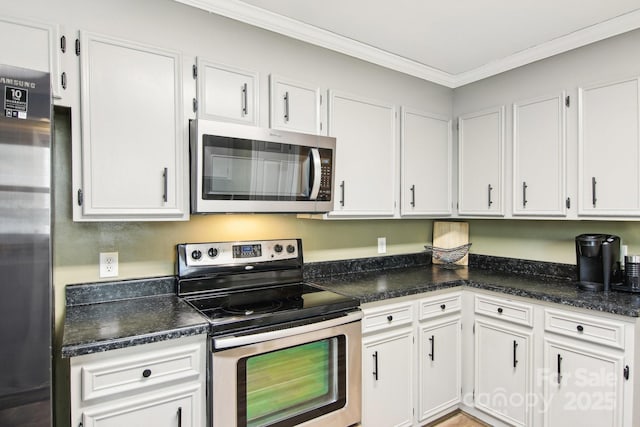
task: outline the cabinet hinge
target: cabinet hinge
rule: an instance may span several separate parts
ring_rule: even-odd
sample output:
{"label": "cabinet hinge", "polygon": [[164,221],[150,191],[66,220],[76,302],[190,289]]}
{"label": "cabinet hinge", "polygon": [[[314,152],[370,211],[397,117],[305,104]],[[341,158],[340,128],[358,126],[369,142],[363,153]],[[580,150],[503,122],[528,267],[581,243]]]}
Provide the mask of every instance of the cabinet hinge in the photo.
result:
{"label": "cabinet hinge", "polygon": [[473,389],[472,392],[472,400],[475,401],[475,389]]}
{"label": "cabinet hinge", "polygon": [[61,85],[62,89],[66,90],[67,86],[67,79],[66,72],[62,72],[61,75]]}
{"label": "cabinet hinge", "polygon": [[459,131],[459,122],[456,122],[456,130]]}
{"label": "cabinet hinge", "polygon": [[78,206],[82,206],[83,204],[83,193],[82,189],[78,189],[77,194],[77,200]]}
{"label": "cabinet hinge", "polygon": [[473,334],[475,334],[475,322],[472,329]]}
{"label": "cabinet hinge", "polygon": [[570,197],[567,197],[566,202],[566,208],[569,209],[570,209],[571,205],[571,202]]}
{"label": "cabinet hinge", "polygon": [[195,63],[192,67],[192,74],[194,79],[197,79],[198,73],[197,65]]}
{"label": "cabinet hinge", "polygon": [[324,104],[323,103],[323,97],[321,94],[319,100],[320,105]]}
{"label": "cabinet hinge", "polygon": [[630,369],[628,365],[626,365],[623,370],[623,376],[625,380],[629,380],[630,374]]}
{"label": "cabinet hinge", "polygon": [[566,107],[570,107],[570,96],[566,96],[565,101],[565,105]]}
{"label": "cabinet hinge", "polygon": [[80,54],[80,40],[78,39],[76,39],[75,44],[75,52],[78,57]]}
{"label": "cabinet hinge", "polygon": [[193,111],[194,113],[198,111],[198,100],[195,98],[193,98]]}
{"label": "cabinet hinge", "polygon": [[60,37],[60,48],[62,53],[66,53],[66,35],[65,37],[64,35]]}

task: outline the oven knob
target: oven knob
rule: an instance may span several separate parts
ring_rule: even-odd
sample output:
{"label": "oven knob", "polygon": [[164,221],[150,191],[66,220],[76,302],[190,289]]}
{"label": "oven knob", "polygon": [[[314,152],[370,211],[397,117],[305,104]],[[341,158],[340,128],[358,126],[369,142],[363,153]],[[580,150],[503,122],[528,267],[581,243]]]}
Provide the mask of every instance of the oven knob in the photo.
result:
{"label": "oven knob", "polygon": [[208,253],[209,257],[214,258],[217,256],[218,256],[218,249],[216,248],[209,248]]}
{"label": "oven knob", "polygon": [[288,245],[287,248],[287,252],[290,253],[290,254],[295,252],[295,247],[292,245]]}
{"label": "oven knob", "polygon": [[277,245],[274,245],[274,251],[277,253],[281,253],[283,249],[283,246],[279,244],[275,244]]}
{"label": "oven knob", "polygon": [[192,259],[197,260],[201,259],[202,255],[202,254],[200,250],[193,250],[191,254]]}

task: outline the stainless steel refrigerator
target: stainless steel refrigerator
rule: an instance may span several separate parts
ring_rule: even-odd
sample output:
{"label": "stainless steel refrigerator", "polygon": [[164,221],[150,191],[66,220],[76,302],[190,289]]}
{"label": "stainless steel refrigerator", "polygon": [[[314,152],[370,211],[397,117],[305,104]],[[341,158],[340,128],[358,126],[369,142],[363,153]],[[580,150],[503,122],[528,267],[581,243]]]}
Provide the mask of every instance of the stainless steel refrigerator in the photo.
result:
{"label": "stainless steel refrigerator", "polygon": [[52,200],[51,181],[51,97],[49,74],[15,67],[0,65],[0,87],[2,99],[2,112],[0,118],[0,427],[52,426],[51,384],[52,354],[51,205]]}

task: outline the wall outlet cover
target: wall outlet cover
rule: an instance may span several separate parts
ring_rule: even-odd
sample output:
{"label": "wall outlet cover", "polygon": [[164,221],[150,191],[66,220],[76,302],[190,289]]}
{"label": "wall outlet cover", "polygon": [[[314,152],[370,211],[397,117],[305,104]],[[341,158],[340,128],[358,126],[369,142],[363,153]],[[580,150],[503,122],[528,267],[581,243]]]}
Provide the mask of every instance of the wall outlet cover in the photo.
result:
{"label": "wall outlet cover", "polygon": [[101,252],[99,262],[99,272],[100,270],[99,278],[118,277],[118,252]]}

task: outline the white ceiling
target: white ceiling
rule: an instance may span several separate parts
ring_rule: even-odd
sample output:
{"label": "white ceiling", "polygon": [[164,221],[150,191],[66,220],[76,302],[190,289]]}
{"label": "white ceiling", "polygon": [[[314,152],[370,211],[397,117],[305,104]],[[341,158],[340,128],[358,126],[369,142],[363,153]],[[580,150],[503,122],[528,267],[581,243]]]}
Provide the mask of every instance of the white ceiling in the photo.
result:
{"label": "white ceiling", "polygon": [[562,52],[640,27],[640,0],[327,0],[175,0],[277,32],[451,87],[455,87],[474,81]]}

